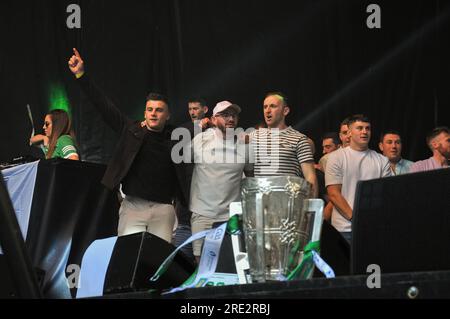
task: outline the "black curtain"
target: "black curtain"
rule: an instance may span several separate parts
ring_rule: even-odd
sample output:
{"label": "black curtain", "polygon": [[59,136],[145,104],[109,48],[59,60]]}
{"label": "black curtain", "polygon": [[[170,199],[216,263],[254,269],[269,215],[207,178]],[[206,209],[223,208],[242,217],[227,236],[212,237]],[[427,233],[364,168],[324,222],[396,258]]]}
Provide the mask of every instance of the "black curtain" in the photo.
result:
{"label": "black curtain", "polygon": [[[262,102],[266,91],[281,90],[289,96],[291,108],[289,123],[314,139],[319,153],[322,133],[338,130],[340,120],[353,113],[365,113],[372,119],[373,133],[371,147],[377,150],[378,134],[387,127],[397,129],[403,134],[405,158],[416,160],[429,157],[430,153],[425,144],[425,134],[436,125],[448,125],[450,57],[450,7],[448,1],[430,0],[386,1],[336,0],[285,1],[227,0],[218,1],[142,0],[115,1],[107,0],[64,0],[14,1],[9,0],[0,2],[0,100],[3,123],[0,127],[0,161],[5,161],[29,151],[28,140],[31,130],[25,105],[30,103],[35,125],[40,132],[43,118],[50,105],[51,88],[58,87],[67,95],[83,160],[105,163],[111,156],[117,137],[105,124],[81,92],[66,65],[73,46],[77,47],[84,58],[88,72],[125,114],[135,119],[143,118],[146,93],[150,91],[159,91],[168,95],[171,102],[172,122],[177,124],[188,120],[187,99],[194,95],[205,96],[211,108],[220,100],[227,99],[241,105],[243,110],[239,126],[246,128],[262,121]],[[368,29],[366,6],[375,2],[381,7],[381,29]],[[66,8],[73,2],[81,7],[81,29],[68,29]]]}

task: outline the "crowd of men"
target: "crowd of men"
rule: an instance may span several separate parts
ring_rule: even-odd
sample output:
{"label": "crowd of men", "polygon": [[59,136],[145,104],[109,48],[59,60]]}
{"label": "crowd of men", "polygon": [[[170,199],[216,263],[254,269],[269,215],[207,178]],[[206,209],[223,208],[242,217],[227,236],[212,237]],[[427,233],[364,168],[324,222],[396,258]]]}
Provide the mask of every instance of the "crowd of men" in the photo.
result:
{"label": "crowd of men", "polygon": [[[124,196],[119,213],[119,236],[142,231],[148,231],[178,246],[192,234],[212,228],[215,223],[227,221],[229,204],[240,200],[240,185],[243,176],[298,176],[311,183],[311,196],[324,198],[326,202],[325,216],[347,241],[351,241],[351,225],[357,181],[447,167],[450,154],[450,135],[447,127],[438,127],[428,135],[426,141],[433,154],[429,159],[413,163],[401,157],[402,140],[399,132],[391,130],[382,133],[378,145],[381,153],[369,149],[372,128],[370,119],[361,114],[353,115],[341,122],[338,133],[332,132],[325,134],[322,139],[323,155],[318,164],[314,163],[313,143],[308,137],[286,124],[286,118],[291,111],[287,96],[280,92],[268,92],[263,101],[264,126],[250,132],[236,130],[242,108],[237,104],[227,101],[218,102],[213,109],[211,117],[206,117],[209,109],[203,98],[193,98],[188,103],[188,109],[191,120],[177,128],[167,125],[170,114],[168,101],[162,94],[150,93],[147,98],[143,122],[129,120],[97,87],[84,70],[84,62],[76,49],[68,62],[69,67],[82,89],[102,115],[106,123],[121,135],[103,179],[103,184],[114,190],[121,184]],[[186,255],[194,257],[198,263],[201,253],[202,241],[195,241],[192,247],[186,246],[182,249]],[[181,141],[173,138],[181,127],[189,133],[179,135],[185,137]]]}

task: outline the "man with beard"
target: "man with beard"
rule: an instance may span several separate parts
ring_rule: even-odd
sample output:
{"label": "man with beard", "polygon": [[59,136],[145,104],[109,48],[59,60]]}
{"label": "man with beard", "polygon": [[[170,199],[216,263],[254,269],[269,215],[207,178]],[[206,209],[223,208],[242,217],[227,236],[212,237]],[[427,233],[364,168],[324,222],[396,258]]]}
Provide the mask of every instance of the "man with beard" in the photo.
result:
{"label": "man with beard", "polygon": [[426,139],[427,144],[431,150],[434,155],[428,159],[416,162],[411,166],[410,172],[417,172],[443,168],[449,168],[450,148],[450,136],[448,127],[438,127],[431,131],[428,135]]}
{"label": "man with beard", "polygon": [[[227,221],[229,217],[229,204],[240,200],[240,185],[244,170],[246,176],[252,176],[252,166],[247,155],[246,144],[242,139],[236,138],[236,129],[241,110],[239,106],[228,101],[221,101],[215,106],[211,120],[214,127],[196,135],[192,141],[192,147],[194,163],[194,169],[192,178],[190,196],[191,226],[193,234],[210,229],[214,223]],[[193,253],[198,263],[200,259],[202,240],[195,240],[193,244]]]}

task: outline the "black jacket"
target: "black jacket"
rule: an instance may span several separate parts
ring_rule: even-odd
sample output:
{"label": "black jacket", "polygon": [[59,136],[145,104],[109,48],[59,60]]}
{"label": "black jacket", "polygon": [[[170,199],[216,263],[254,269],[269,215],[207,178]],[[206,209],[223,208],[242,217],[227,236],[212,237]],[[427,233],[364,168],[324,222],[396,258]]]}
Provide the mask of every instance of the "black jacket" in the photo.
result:
{"label": "black jacket", "polygon": [[[119,140],[103,177],[102,182],[107,188],[112,189],[118,186],[127,174],[137,154],[141,147],[147,128],[141,126],[140,121],[133,121],[124,115],[114,104],[94,83],[86,73],[82,77],[77,80],[83,91],[101,115],[103,119],[112,129],[120,134]],[[175,165],[178,182],[177,198],[186,204],[186,180],[183,164]],[[171,139],[171,135],[172,127],[166,126],[163,133],[167,134],[167,142],[170,148],[174,145]]]}

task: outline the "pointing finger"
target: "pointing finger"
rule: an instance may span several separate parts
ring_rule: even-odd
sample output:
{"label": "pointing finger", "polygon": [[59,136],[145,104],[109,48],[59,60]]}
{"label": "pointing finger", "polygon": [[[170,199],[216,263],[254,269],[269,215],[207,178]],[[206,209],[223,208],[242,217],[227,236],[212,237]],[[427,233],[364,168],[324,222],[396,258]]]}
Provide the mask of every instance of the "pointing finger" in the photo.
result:
{"label": "pointing finger", "polygon": [[74,51],[75,56],[81,59],[81,57],[77,49],[75,48],[73,48],[73,53]]}

